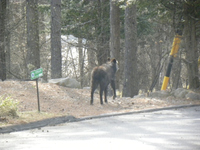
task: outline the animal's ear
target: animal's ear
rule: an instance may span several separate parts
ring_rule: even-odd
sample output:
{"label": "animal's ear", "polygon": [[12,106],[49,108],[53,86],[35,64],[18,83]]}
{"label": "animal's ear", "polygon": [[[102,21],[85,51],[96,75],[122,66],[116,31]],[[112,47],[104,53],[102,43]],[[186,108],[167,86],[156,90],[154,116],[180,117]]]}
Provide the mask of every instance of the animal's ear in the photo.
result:
{"label": "animal's ear", "polygon": [[110,61],[110,57],[109,58],[108,56],[107,61]]}
{"label": "animal's ear", "polygon": [[112,59],[111,62],[116,63],[116,59]]}

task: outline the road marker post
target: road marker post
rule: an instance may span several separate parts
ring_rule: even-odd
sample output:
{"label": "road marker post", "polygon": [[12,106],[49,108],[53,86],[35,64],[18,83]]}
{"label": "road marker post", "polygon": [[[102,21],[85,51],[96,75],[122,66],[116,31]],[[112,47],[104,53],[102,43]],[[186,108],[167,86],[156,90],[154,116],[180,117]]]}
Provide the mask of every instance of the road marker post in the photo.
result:
{"label": "road marker post", "polygon": [[174,39],[170,55],[170,59],[168,65],[165,77],[164,78],[163,83],[161,89],[162,90],[166,90],[168,84],[171,71],[172,66],[173,64],[173,60],[176,56],[177,55],[181,40],[181,38],[182,36],[178,34],[177,34]]}

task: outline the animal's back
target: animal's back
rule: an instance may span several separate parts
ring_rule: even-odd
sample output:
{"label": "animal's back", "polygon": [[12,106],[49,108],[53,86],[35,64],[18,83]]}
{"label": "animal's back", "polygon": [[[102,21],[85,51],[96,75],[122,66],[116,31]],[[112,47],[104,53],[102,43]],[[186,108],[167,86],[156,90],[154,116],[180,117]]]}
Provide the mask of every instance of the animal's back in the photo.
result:
{"label": "animal's back", "polygon": [[95,67],[92,73],[92,79],[99,82],[106,77],[107,74],[106,73],[105,67],[101,66],[97,67]]}

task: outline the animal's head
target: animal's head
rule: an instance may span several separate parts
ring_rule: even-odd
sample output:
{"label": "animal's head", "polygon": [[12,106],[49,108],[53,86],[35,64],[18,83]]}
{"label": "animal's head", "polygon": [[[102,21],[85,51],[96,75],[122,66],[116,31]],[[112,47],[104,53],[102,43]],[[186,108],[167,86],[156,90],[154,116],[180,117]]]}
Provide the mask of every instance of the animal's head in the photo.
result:
{"label": "animal's head", "polygon": [[116,63],[116,59],[114,58],[110,60],[112,63]]}
{"label": "animal's head", "polygon": [[116,72],[119,68],[118,67],[118,61],[114,58],[112,59],[108,58],[108,61],[109,59],[113,67],[114,66],[116,68]]}

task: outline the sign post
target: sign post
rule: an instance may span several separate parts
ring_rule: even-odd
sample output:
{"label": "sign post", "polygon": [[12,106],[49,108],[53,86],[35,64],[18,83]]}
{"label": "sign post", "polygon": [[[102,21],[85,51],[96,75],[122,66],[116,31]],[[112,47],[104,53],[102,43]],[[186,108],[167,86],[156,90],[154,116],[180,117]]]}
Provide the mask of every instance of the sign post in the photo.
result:
{"label": "sign post", "polygon": [[40,112],[40,107],[39,94],[38,80],[38,78],[43,76],[43,70],[44,69],[40,68],[39,69],[31,71],[31,80],[37,79],[36,80],[37,94],[38,109],[38,112]]}

